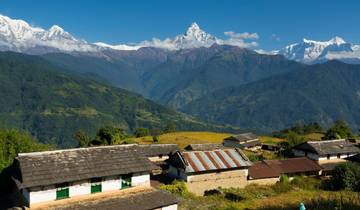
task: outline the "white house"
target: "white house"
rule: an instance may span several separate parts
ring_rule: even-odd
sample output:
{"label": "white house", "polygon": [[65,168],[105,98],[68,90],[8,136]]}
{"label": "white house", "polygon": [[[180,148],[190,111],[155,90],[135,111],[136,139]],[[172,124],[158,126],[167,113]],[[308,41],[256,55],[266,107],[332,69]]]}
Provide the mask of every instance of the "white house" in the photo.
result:
{"label": "white house", "polygon": [[226,147],[230,147],[237,148],[245,149],[256,150],[261,148],[261,142],[257,136],[258,135],[256,135],[252,133],[243,133],[237,135],[228,137],[224,139],[223,145]]}
{"label": "white house", "polygon": [[294,146],[292,150],[295,156],[300,157],[304,157],[304,156],[316,161],[324,168],[323,172],[332,171],[337,164],[346,161],[345,158],[353,156],[359,153],[360,149],[355,144],[348,141],[344,139],[337,140],[332,140],[312,141],[308,141],[295,146]]}
{"label": "white house", "polygon": [[[118,145],[114,146],[110,146],[83,148],[29,153],[19,153],[12,166],[16,169],[12,176],[21,192],[28,202],[28,206],[49,202],[56,202],[57,200],[68,199],[97,193],[114,192],[129,188],[150,188],[150,175],[151,171],[158,168],[148,158],[143,155],[140,148],[136,145]],[[177,206],[177,202],[167,202],[165,198],[164,202],[154,206],[149,202],[149,206],[153,206],[151,209],[166,209],[167,206]],[[145,195],[139,194],[140,197]]]}

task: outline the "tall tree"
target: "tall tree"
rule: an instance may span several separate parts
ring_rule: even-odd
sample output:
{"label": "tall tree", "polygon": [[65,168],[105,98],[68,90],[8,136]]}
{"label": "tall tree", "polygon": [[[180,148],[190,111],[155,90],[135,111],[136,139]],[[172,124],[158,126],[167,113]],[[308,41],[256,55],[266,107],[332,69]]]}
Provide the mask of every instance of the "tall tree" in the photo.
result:
{"label": "tall tree", "polygon": [[334,139],[349,138],[353,137],[353,135],[351,129],[347,124],[346,122],[342,120],[337,120],[332,127],[326,132],[325,137],[328,139]]}

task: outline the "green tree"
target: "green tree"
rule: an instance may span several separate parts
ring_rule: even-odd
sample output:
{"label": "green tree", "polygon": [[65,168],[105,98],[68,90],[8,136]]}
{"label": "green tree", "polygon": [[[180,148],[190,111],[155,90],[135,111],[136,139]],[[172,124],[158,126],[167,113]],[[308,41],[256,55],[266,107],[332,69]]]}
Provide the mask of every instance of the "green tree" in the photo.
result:
{"label": "green tree", "polygon": [[164,133],[169,133],[176,132],[176,124],[172,122],[170,123],[169,123],[165,126],[164,131]]}
{"label": "green tree", "polygon": [[97,132],[95,140],[92,141],[92,144],[99,145],[108,145],[121,144],[122,142],[126,137],[126,136],[123,130],[120,128],[118,127],[106,126],[101,128],[97,131]]}
{"label": "green tree", "polygon": [[341,120],[337,120],[332,127],[326,132],[325,137],[328,139],[334,139],[347,138],[351,138],[353,135],[351,130],[348,126],[345,121]]}
{"label": "green tree", "polygon": [[78,146],[82,148],[83,147],[88,147],[90,144],[91,140],[89,136],[83,131],[79,130],[81,131],[77,131],[74,135],[74,137],[78,142]]}
{"label": "green tree", "polygon": [[348,190],[357,191],[355,192],[360,192],[360,164],[351,162],[346,162],[335,167],[335,169],[330,181],[331,184],[334,189],[339,190],[343,189]]}
{"label": "green tree", "polygon": [[36,142],[36,141],[30,134],[20,131],[12,129],[13,130],[4,130],[0,129],[0,171],[11,164],[18,153],[25,152],[29,152],[49,150],[55,148],[51,145],[41,144]]}
{"label": "green tree", "polygon": [[137,128],[134,133],[134,134],[138,139],[138,137],[142,137],[150,135],[150,133],[149,129],[145,128]]}

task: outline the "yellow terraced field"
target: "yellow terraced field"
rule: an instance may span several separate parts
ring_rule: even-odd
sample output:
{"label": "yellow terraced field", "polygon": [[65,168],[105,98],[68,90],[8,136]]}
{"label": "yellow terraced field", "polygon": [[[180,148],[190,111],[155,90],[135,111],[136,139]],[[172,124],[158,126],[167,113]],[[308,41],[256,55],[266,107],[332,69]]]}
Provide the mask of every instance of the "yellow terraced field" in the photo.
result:
{"label": "yellow terraced field", "polygon": [[[180,148],[183,148],[189,144],[202,143],[222,143],[224,138],[225,138],[230,136],[234,134],[227,133],[205,132],[176,132],[172,133],[169,133],[160,135],[159,138],[159,142],[157,143],[168,144],[178,144]],[[279,142],[284,141],[283,139],[266,136],[259,136],[260,140],[264,143],[275,144]],[[151,136],[147,136],[145,137],[131,139],[138,143],[141,144],[149,144],[153,143],[152,137]]]}
{"label": "yellow terraced field", "polygon": [[[183,148],[189,144],[200,143],[220,143],[222,142],[224,138],[231,136],[233,134],[226,133],[204,132],[173,132],[175,133],[170,133],[164,134],[159,136],[159,142],[157,143],[168,144],[178,144],[180,148]],[[136,142],[140,144],[148,144],[153,143],[151,135],[146,137],[143,137],[132,139]]]}

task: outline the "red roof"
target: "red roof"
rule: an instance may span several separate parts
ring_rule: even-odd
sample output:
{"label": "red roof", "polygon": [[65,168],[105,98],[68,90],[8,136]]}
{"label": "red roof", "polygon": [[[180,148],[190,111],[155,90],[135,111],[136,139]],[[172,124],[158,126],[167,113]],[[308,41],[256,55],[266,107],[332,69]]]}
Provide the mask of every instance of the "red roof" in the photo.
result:
{"label": "red roof", "polygon": [[299,158],[294,158],[283,160],[266,160],[258,162],[252,165],[249,169],[249,176],[254,179],[256,179],[278,177],[282,174],[294,173],[311,172],[316,172],[321,170],[322,168],[315,161],[311,160],[306,157],[301,157]]}

